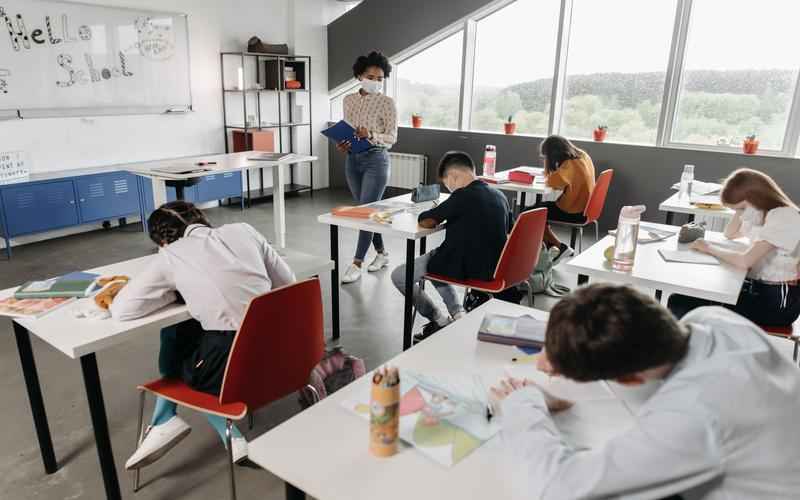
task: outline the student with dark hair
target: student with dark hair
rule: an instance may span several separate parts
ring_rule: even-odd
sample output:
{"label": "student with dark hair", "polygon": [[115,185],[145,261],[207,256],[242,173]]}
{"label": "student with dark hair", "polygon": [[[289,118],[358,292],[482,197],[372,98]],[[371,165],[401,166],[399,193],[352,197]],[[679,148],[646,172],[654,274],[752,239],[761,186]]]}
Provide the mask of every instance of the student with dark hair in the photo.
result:
{"label": "student with dark hair", "polygon": [[[367,55],[358,57],[353,67],[353,75],[361,84],[358,92],[345,97],[343,102],[344,120],[354,127],[359,138],[367,138],[371,144],[371,148],[360,153],[350,153],[351,144],[348,140],[338,144],[337,149],[347,155],[345,170],[346,179],[352,195],[358,204],[365,204],[380,200],[383,196],[390,173],[390,162],[388,151],[397,140],[397,111],[393,99],[383,94],[384,81],[390,76],[392,68],[388,60],[383,54],[373,51]],[[369,273],[379,271],[388,265],[389,259],[380,234],[361,230],[352,264],[347,268],[342,279],[342,283],[351,283],[360,279],[362,274],[362,266],[371,242],[378,254],[368,266]]]}
{"label": "student with dark hair", "polygon": [[561,435],[550,414],[557,401],[529,380],[505,380],[491,392],[501,413],[508,472],[517,498],[555,499],[576,498],[624,498],[659,499],[678,495],[686,499],[795,499],[800,488],[800,463],[797,459],[800,435],[792,430],[800,410],[800,372],[788,358],[779,353],[765,333],[753,323],[722,307],[705,307],[692,312],[680,322],[654,300],[628,287],[600,284],[581,288],[555,305],[550,314],[546,334],[546,354],[539,366],[552,374],[579,381],[614,380],[624,385],[658,384],[658,388],[636,412],[634,425],[597,449],[579,449],[570,445]]}
{"label": "student with dark hair", "polygon": [[[727,238],[734,239],[744,236],[750,240],[750,245],[740,250],[732,249],[702,240],[692,243],[691,248],[711,255],[734,266],[748,271],[747,278],[735,305],[725,305],[761,326],[790,326],[800,317],[800,267],[800,211],[773,179],[759,171],[743,168],[733,172],[724,183],[721,193],[721,202],[736,212],[726,227],[724,233]],[[676,316],[681,317],[692,309],[713,303],[706,300],[675,294],[669,298],[668,307]]]}
{"label": "student with dark hair", "polygon": [[[540,153],[544,166],[546,185],[553,189],[563,191],[557,200],[537,203],[532,209],[543,207],[548,209],[548,220],[572,223],[585,223],[586,219],[583,213],[595,184],[595,170],[592,160],[586,152],[576,147],[566,138],[556,135],[551,135],[540,144]],[[544,240],[556,264],[560,259],[571,255],[575,252],[567,245],[561,242],[548,224],[545,231]]]}
{"label": "student with dark hair", "polygon": [[[143,272],[133,277],[114,299],[110,307],[111,316],[118,320],[131,320],[145,316],[181,298],[186,304],[193,319],[162,331],[158,364],[161,376],[182,379],[196,390],[216,395],[220,392],[225,367],[233,340],[252,298],[295,281],[292,271],[264,237],[248,224],[228,224],[214,229],[202,212],[192,204],[182,200],[163,205],[152,213],[148,220],[150,237],[160,250]],[[142,443],[126,463],[126,469],[136,469],[154,462],[182,440],[192,428],[178,416],[176,404],[157,397],[153,416]],[[232,444],[234,461],[240,462],[247,457],[247,441],[234,426]],[[225,420],[221,417],[206,415],[209,421],[225,443]]]}
{"label": "student with dark hair", "polygon": [[[468,154],[458,151],[450,151],[442,157],[438,170],[439,178],[451,195],[447,200],[430,210],[421,213],[418,218],[420,226],[430,228],[447,221],[447,229],[443,243],[437,248],[416,259],[414,263],[414,301],[417,311],[431,322],[425,326],[422,334],[415,336],[415,341],[419,341],[434,333],[453,320],[459,319],[464,313],[454,287],[434,280],[433,285],[444,301],[450,315],[442,313],[418,283],[427,272],[459,280],[491,280],[511,226],[511,214],[506,197],[494,188],[479,180],[476,176],[474,163]],[[405,265],[401,265],[392,272],[392,281],[402,294],[405,289]]]}

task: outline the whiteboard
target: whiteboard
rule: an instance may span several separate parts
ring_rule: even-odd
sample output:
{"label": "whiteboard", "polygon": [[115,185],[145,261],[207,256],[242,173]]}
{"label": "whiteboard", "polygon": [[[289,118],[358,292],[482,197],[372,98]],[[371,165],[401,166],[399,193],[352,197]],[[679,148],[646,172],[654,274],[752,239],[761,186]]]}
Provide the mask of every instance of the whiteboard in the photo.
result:
{"label": "whiteboard", "polygon": [[0,0],[0,118],[18,113],[23,117],[164,112],[170,109],[191,109],[191,101],[188,20],[186,15],[49,0]]}

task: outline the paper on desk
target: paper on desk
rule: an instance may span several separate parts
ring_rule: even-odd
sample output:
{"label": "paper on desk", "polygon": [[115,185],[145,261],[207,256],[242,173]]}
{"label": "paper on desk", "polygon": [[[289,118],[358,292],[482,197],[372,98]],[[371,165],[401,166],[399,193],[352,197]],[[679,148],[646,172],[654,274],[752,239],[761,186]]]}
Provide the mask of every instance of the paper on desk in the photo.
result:
{"label": "paper on desk", "polygon": [[[698,181],[693,181],[692,184],[691,190],[693,194],[702,195],[706,195],[720,191],[722,186],[718,183]],[[680,182],[673,184],[672,189],[677,190],[680,188]]]}
{"label": "paper on desk", "polygon": [[699,205],[710,206],[715,208],[724,209],[719,195],[698,195],[692,194],[690,198],[690,203],[694,205]]}
{"label": "paper on desk", "polygon": [[719,265],[720,263],[716,257],[693,250],[675,250],[659,249],[658,252],[664,260],[668,262],[687,263],[698,264]]}

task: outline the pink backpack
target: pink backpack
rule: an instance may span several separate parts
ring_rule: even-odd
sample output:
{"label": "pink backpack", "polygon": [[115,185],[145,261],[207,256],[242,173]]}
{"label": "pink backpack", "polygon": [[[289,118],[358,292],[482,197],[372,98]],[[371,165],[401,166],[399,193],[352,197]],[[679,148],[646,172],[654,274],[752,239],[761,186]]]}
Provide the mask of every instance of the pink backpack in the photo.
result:
{"label": "pink backpack", "polygon": [[308,388],[304,388],[300,391],[299,398],[300,406],[305,409],[355,380],[366,373],[364,360],[345,353],[339,346],[327,351],[320,363],[312,370],[308,384],[315,389],[316,393]]}

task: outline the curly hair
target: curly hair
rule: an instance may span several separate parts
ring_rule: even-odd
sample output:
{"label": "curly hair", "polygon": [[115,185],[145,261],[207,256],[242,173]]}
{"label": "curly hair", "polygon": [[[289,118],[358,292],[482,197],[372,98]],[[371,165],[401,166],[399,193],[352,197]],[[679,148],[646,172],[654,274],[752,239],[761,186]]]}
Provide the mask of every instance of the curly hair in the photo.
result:
{"label": "curly hair", "polygon": [[376,51],[373,51],[366,55],[359,56],[353,66],[353,74],[355,78],[359,78],[370,67],[377,67],[383,70],[384,74],[384,78],[389,78],[392,70],[392,66],[387,57],[380,52]]}
{"label": "curly hair", "polygon": [[149,238],[159,246],[172,243],[183,237],[187,227],[193,224],[198,224],[211,227],[211,225],[204,213],[193,204],[185,201],[174,201],[163,205],[154,211],[148,219]]}

